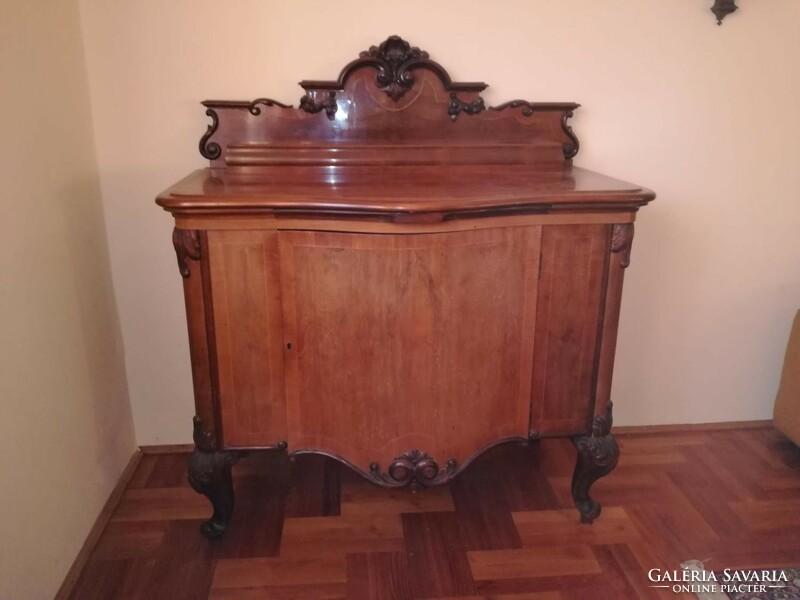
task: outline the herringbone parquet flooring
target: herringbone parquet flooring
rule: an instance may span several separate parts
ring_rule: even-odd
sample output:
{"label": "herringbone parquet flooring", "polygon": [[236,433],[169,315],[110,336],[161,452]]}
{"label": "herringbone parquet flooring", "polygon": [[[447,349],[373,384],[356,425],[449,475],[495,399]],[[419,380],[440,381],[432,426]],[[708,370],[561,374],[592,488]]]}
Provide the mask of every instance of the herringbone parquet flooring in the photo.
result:
{"label": "herringbone parquet flooring", "polygon": [[508,600],[677,598],[672,592],[650,588],[646,573],[651,568],[676,569],[683,559],[702,559],[710,569],[800,566],[800,450],[771,429],[622,436],[620,467],[595,485],[594,496],[604,505],[603,515],[591,526],[580,525],[568,491],[575,453],[568,440],[543,440],[533,447],[505,446],[487,453],[450,485],[413,493],[375,488],[334,462],[318,457],[302,457],[291,468],[281,456],[252,454],[234,466],[237,508],[226,538],[210,543],[198,534],[199,523],[210,513],[206,499],[194,493],[187,484],[184,454],[145,455],[72,594],[75,600],[106,599],[168,600],[343,599],[487,599]]}

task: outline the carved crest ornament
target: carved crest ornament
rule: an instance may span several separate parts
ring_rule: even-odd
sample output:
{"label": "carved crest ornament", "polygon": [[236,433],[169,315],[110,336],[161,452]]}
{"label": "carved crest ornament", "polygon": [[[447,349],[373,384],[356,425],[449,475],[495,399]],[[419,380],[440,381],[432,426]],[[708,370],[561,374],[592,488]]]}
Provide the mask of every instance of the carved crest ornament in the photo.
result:
{"label": "carved crest ornament", "polygon": [[[416,83],[414,72],[421,69],[434,73],[441,82],[450,99],[445,112],[454,123],[462,113],[468,116],[488,111],[502,111],[508,109],[519,109],[522,117],[531,117],[540,107],[544,108],[548,103],[539,104],[523,100],[514,100],[495,106],[487,106],[480,94],[488,85],[482,82],[454,82],[442,66],[430,58],[429,53],[414,46],[395,34],[378,45],[361,52],[358,57],[343,68],[336,80],[324,81],[303,80],[300,85],[305,91],[299,102],[299,109],[310,114],[323,113],[333,122],[339,110],[338,93],[344,91],[348,78],[354,71],[364,68],[371,68],[375,70],[374,84],[394,102],[399,102]],[[211,140],[219,127],[219,119],[214,106],[204,103],[207,107],[206,113],[212,120],[199,144],[200,154],[211,161],[220,158],[222,150],[219,144]],[[569,140],[562,145],[565,159],[572,159],[579,151],[579,142],[568,123],[575,105],[564,105],[565,112],[562,119],[561,128]],[[268,98],[260,98],[241,106],[255,116],[261,115],[261,106],[289,109],[293,107]],[[461,93],[470,94],[467,99],[460,97]]]}

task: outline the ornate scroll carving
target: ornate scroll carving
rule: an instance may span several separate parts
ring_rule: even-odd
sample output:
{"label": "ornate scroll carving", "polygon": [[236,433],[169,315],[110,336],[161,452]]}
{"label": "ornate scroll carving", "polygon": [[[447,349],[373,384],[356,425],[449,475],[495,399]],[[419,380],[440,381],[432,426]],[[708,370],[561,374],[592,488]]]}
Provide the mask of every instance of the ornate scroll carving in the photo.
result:
{"label": "ornate scroll carving", "polygon": [[300,101],[299,108],[304,111],[310,113],[315,114],[324,110],[329,120],[333,119],[338,109],[338,105],[336,101],[336,95],[334,91],[331,91],[320,100],[317,98],[316,93],[311,92],[303,96]]}
{"label": "ornate scroll carving", "polygon": [[206,111],[206,115],[212,118],[212,123],[207,127],[207,131],[202,137],[199,143],[199,149],[202,156],[210,160],[214,160],[220,157],[221,153],[221,147],[215,142],[211,142],[209,141],[216,131],[219,125],[219,119],[215,110],[208,108]]}
{"label": "ornate scroll carving", "polygon": [[194,230],[187,230],[174,228],[172,239],[175,250],[180,273],[183,278],[187,278],[191,275],[187,260],[189,259],[196,260],[200,260],[201,251],[198,232]]}
{"label": "ornate scroll carving", "polygon": [[419,450],[411,450],[400,455],[390,464],[386,472],[382,472],[377,462],[370,465],[369,478],[386,487],[404,487],[408,486],[413,490],[446,482],[456,474],[456,460],[451,459],[446,462],[444,468],[440,469],[438,465],[429,454]]}
{"label": "ornate scroll carving", "polygon": [[630,263],[631,250],[634,233],[634,227],[633,223],[626,223],[622,224],[614,224],[612,229],[611,248],[611,253],[621,253],[620,265],[623,269],[628,267]]}
{"label": "ornate scroll carving", "polygon": [[489,107],[488,110],[495,111],[502,111],[509,108],[513,108],[522,107],[521,115],[526,116],[531,116],[534,112],[534,107],[533,103],[523,100],[513,100],[504,103],[497,106]]}
{"label": "ornate scroll carving", "polygon": [[267,98],[259,98],[252,101],[248,106],[248,111],[253,115],[257,116],[261,114],[261,109],[259,105],[263,105],[269,107],[276,106],[287,109],[292,107],[291,105],[287,105],[277,101]]}
{"label": "ornate scroll carving", "polygon": [[570,141],[563,143],[563,154],[566,159],[571,159],[575,157],[579,151],[580,145],[579,141],[568,122],[573,115],[573,110],[569,110],[562,113],[561,123],[562,129]]}
{"label": "ornate scroll carving", "polygon": [[485,109],[485,104],[483,98],[479,97],[475,100],[471,102],[465,102],[458,98],[456,92],[450,92],[450,102],[448,108],[448,113],[452,121],[455,121],[459,113],[463,111],[467,114],[473,115],[479,113]]}
{"label": "ornate scroll carving", "polygon": [[717,19],[717,24],[721,25],[724,18],[729,14],[735,12],[738,8],[734,0],[716,0],[710,9]]}
{"label": "ornate scroll carving", "polygon": [[589,489],[595,481],[611,472],[617,464],[619,456],[619,449],[615,439],[610,433],[613,420],[612,415],[612,403],[608,402],[605,415],[595,415],[593,422],[591,436],[579,436],[572,440],[578,452],[576,465],[572,480],[572,493],[574,502],[581,515],[581,523],[591,523],[600,515],[601,505],[589,496]]}
{"label": "ornate scroll carving", "polygon": [[238,459],[239,453],[218,451],[214,433],[203,429],[201,419],[195,415],[193,437],[196,448],[189,457],[188,466],[189,483],[196,492],[205,495],[211,502],[213,509],[212,517],[201,525],[201,534],[210,539],[221,537],[228,525],[234,508],[234,497],[231,473],[231,467]]}

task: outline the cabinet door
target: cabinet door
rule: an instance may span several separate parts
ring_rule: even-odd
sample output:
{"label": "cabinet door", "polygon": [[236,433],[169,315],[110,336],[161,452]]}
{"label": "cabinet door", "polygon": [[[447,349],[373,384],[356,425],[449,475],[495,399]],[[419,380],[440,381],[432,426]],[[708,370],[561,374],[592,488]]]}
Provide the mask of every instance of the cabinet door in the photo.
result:
{"label": "cabinet door", "polygon": [[277,233],[273,231],[212,230],[207,232],[209,249],[211,301],[213,313],[213,334],[218,384],[218,410],[221,418],[224,447],[270,446],[286,440],[286,424],[279,274]]}
{"label": "cabinet door", "polygon": [[610,247],[610,225],[560,225],[543,227],[541,250],[541,263],[537,309],[532,392],[532,428],[542,434],[565,434],[586,431],[590,426],[593,408],[599,339]]}
{"label": "cabinet door", "polygon": [[415,448],[427,452],[441,465],[453,458],[460,464],[485,445],[510,436],[527,436],[530,416],[530,394],[537,271],[541,230],[539,226],[413,235],[389,235],[296,231],[279,233],[287,379],[288,442],[290,450],[317,449],[342,457],[366,472],[374,461],[383,469],[398,455]]}

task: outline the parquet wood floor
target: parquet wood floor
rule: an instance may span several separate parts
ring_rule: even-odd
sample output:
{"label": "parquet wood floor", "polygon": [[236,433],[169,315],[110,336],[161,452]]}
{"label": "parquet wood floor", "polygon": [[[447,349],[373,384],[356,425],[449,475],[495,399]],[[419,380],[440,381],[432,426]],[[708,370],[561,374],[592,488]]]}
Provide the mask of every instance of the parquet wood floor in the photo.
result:
{"label": "parquet wood floor", "polygon": [[800,450],[775,431],[763,429],[620,436],[621,460],[617,470],[594,486],[594,495],[604,506],[602,515],[592,526],[580,525],[568,491],[575,454],[569,440],[543,440],[533,447],[503,446],[486,454],[450,485],[416,493],[378,489],[332,461],[319,457],[301,457],[292,467],[279,455],[253,453],[234,466],[237,508],[225,538],[212,543],[202,538],[197,528],[210,511],[208,502],[187,485],[185,454],[145,455],[72,594],[75,600],[204,600],[465,599],[525,600],[678,598],[674,593],[650,588],[646,573],[651,568],[676,569],[684,559],[701,559],[710,569],[800,566]]}

